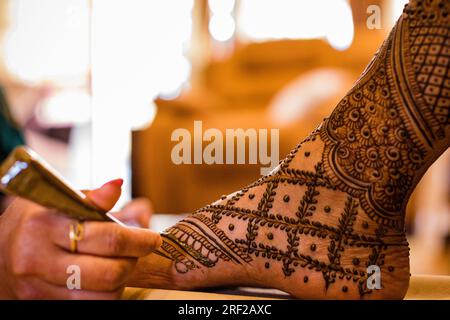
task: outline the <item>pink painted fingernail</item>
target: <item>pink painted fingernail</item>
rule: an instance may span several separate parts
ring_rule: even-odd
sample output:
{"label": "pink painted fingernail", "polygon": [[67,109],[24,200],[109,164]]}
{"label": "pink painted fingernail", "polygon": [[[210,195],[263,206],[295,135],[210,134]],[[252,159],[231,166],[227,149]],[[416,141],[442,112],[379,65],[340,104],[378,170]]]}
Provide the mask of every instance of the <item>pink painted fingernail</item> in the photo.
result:
{"label": "pink painted fingernail", "polygon": [[105,184],[109,184],[114,185],[120,187],[123,185],[124,180],[122,179],[117,179],[110,181],[107,183]]}

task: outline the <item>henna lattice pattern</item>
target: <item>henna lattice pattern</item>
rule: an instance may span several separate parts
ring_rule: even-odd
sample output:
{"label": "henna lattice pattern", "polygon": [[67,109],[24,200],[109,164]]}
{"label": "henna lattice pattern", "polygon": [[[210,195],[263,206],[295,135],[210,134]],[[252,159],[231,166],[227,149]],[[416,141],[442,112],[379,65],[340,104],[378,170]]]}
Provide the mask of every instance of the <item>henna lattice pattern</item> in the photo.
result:
{"label": "henna lattice pattern", "polygon": [[279,271],[285,278],[301,275],[303,283],[308,284],[311,274],[320,273],[326,290],[338,286],[344,293],[356,287],[361,296],[372,292],[367,287],[367,266],[376,265],[389,272],[395,272],[387,256],[395,250],[397,258],[407,256],[408,247],[403,228],[406,202],[437,142],[445,137],[450,119],[449,34],[450,21],[448,15],[450,0],[417,0],[408,6],[389,37],[354,87],[338,105],[330,117],[288,155],[274,172],[238,192],[197,211],[164,233],[164,244],[158,253],[173,260],[177,271],[183,273],[205,267],[214,269],[219,263],[242,265],[263,261],[265,269]]}
{"label": "henna lattice pattern", "polygon": [[[315,171],[303,171],[288,168],[289,162],[302,146],[298,146],[287,158],[276,173],[265,177],[234,195],[199,210],[173,227],[169,228],[164,235],[166,243],[176,243],[185,254],[182,259],[176,260],[177,269],[187,271],[201,266],[212,267],[220,260],[237,264],[248,263],[259,257],[266,259],[265,268],[271,268],[271,261],[280,263],[280,268],[285,276],[290,276],[299,268],[305,268],[312,271],[322,273],[326,289],[339,279],[357,285],[362,296],[372,291],[366,288],[367,276],[365,268],[371,264],[383,265],[384,251],[391,246],[407,246],[403,237],[393,233],[387,234],[388,230],[382,227],[375,230],[372,237],[367,233],[355,232],[353,227],[357,222],[365,229],[368,225],[363,216],[358,217],[360,211],[358,199],[348,196],[345,201],[344,208],[336,220],[330,225],[321,222],[320,217],[328,214],[332,209],[318,200],[318,196],[325,190],[337,190],[324,175],[322,163],[317,163],[314,167]],[[302,194],[298,203],[298,208],[294,215],[287,214],[274,207],[275,197],[282,197],[284,203],[291,202],[290,196],[276,193],[279,185],[296,187],[296,193]],[[343,266],[340,258],[347,248],[369,248],[367,257],[363,256],[353,259],[353,267]],[[221,230],[228,229],[231,234],[234,229],[234,223],[223,223],[223,217],[231,218],[238,223],[246,223],[245,238],[238,237],[233,240]],[[300,247],[306,236],[312,241],[328,242],[328,246],[323,246],[327,260],[321,260],[316,257],[320,249],[314,243],[305,248]],[[244,197],[251,200],[253,205],[243,206],[239,203]],[[276,239],[285,239],[286,246],[282,247],[274,244]],[[309,282],[306,275],[302,281]],[[316,140],[314,135],[310,140]],[[260,195],[254,196],[257,191]]]}
{"label": "henna lattice pattern", "polygon": [[448,1],[442,1],[436,4],[441,10],[433,10],[422,3],[411,6],[405,10],[409,17],[409,41],[411,57],[415,78],[424,97],[425,102],[443,128],[450,123],[450,80],[449,75],[450,71],[449,67],[450,63],[450,48],[449,25],[444,22],[448,15],[449,5]]}

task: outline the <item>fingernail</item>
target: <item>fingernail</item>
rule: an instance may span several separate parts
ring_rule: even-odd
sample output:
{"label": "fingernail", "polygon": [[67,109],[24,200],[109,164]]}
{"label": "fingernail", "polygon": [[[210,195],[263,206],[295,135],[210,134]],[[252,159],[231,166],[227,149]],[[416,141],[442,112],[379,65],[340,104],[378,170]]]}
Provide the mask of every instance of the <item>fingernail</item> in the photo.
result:
{"label": "fingernail", "polygon": [[124,180],[122,179],[116,179],[111,181],[110,181],[107,183],[106,184],[114,185],[120,187],[123,185]]}

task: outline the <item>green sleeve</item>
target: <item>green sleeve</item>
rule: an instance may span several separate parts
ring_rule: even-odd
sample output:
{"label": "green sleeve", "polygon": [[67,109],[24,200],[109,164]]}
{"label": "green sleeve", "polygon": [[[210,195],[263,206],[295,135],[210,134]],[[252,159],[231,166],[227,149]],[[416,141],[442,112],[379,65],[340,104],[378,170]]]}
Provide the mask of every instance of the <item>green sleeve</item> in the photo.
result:
{"label": "green sleeve", "polygon": [[9,112],[8,106],[3,89],[0,86],[0,161],[3,161],[7,156],[16,146],[24,144],[24,139],[22,134],[18,126],[13,121]]}

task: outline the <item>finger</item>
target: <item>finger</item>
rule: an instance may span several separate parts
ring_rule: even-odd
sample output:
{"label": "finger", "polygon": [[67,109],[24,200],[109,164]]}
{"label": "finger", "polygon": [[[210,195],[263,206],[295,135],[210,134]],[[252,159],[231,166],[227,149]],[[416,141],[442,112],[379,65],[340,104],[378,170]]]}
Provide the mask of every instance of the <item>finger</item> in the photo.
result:
{"label": "finger", "polygon": [[128,225],[137,226],[144,228],[149,228],[153,210],[151,202],[145,198],[139,198],[133,200],[124,206],[122,210],[114,214],[114,216],[123,222]]}
{"label": "finger", "polygon": [[100,208],[108,211],[112,209],[117,201],[120,197],[121,193],[121,187],[123,183],[123,179],[117,179],[109,182],[105,184],[101,187],[97,189],[88,191],[84,191],[90,201]]}
{"label": "finger", "polygon": [[[81,240],[78,241],[78,252],[80,253],[108,257],[127,257],[136,258],[148,255],[160,246],[162,242],[161,236],[157,233],[146,229],[130,227],[125,227],[115,223],[109,222],[100,222],[90,221],[83,224],[84,228]],[[70,241],[69,236],[70,224],[76,223],[72,220],[64,217],[58,220],[57,226],[51,228],[52,239],[55,244],[66,250],[70,250]]]}
{"label": "finger", "polygon": [[66,286],[57,286],[49,283],[39,278],[29,277],[18,281],[15,294],[18,299],[27,300],[110,300],[119,299],[123,291],[123,288],[110,292],[90,291],[82,289],[70,289]]}
{"label": "finger", "polygon": [[[59,286],[66,286],[70,276],[76,273],[79,278],[82,289],[92,291],[101,291],[112,292],[122,288],[131,274],[137,262],[137,259],[131,259],[119,258],[111,259],[93,256],[77,254],[71,254],[54,248],[53,252],[46,256],[36,255],[29,260],[30,270],[25,274],[29,276],[35,276],[40,278],[51,284]],[[48,256],[52,256],[50,261]]]}

